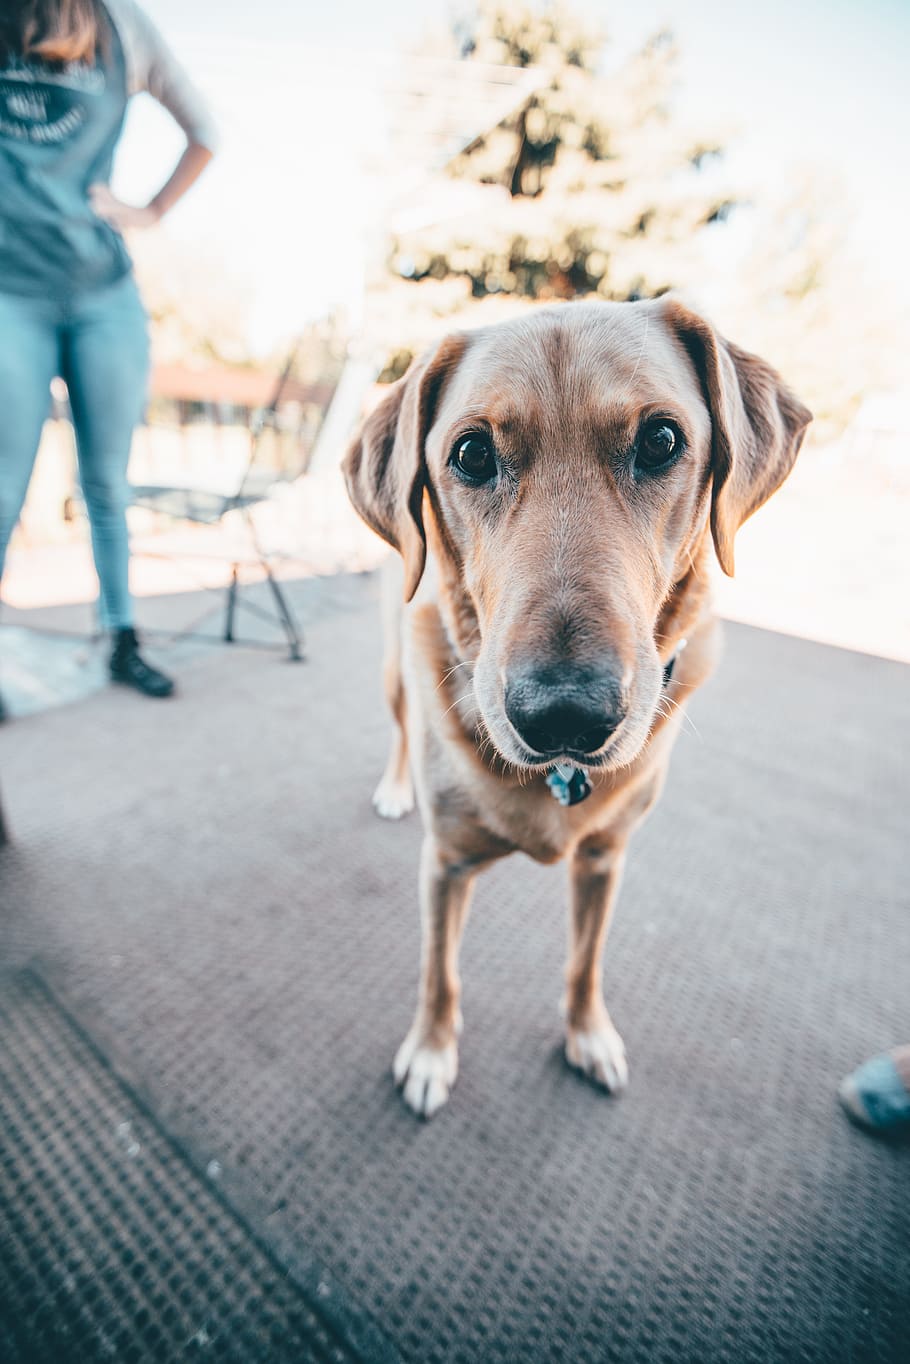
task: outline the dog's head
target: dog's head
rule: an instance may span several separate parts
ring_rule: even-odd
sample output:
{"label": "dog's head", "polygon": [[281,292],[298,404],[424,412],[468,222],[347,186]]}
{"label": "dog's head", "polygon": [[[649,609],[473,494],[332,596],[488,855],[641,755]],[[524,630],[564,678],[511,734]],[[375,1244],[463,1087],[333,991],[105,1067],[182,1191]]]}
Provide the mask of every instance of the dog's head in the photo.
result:
{"label": "dog's head", "polygon": [[488,731],[507,762],[544,768],[559,759],[612,768],[631,761],[647,740],[659,701],[663,675],[655,634],[662,607],[691,564],[709,527],[722,568],[731,575],[736,529],[778,488],[792,467],[811,415],[765,362],[722,340],[705,320],[671,298],[636,304],[571,304],[541,310],[530,317],[447,338],[416,362],[365,423],[344,463],[349,492],[358,512],[404,556],[407,599],[414,595],[424,570],[429,528],[434,549],[458,579],[476,616],[480,645],[473,672],[476,698]]}

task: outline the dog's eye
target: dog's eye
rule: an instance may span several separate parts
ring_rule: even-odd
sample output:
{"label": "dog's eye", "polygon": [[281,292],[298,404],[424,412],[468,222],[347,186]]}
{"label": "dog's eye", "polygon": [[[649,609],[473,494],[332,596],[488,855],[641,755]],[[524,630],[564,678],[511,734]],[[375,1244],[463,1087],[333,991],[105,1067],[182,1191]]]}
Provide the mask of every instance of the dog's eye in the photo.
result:
{"label": "dog's eye", "polygon": [[494,453],[489,438],[478,432],[465,437],[457,443],[452,452],[452,462],[460,475],[468,482],[478,485],[491,481],[496,475],[497,467]]}
{"label": "dog's eye", "polygon": [[645,424],[639,435],[635,457],[635,468],[647,472],[655,472],[669,465],[682,452],[683,440],[680,430],[673,423],[659,417]]}

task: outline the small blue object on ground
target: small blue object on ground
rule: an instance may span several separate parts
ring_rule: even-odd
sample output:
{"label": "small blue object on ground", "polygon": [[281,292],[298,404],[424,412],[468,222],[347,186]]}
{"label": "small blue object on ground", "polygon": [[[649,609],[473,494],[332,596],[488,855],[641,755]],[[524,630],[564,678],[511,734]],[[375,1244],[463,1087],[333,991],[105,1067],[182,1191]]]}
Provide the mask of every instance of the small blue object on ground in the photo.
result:
{"label": "small blue object on ground", "polygon": [[910,1053],[910,1048],[901,1048],[897,1051],[876,1056],[861,1065],[844,1080],[839,1090],[839,1098],[849,1117],[867,1130],[882,1133],[910,1130],[910,1086],[906,1063]]}

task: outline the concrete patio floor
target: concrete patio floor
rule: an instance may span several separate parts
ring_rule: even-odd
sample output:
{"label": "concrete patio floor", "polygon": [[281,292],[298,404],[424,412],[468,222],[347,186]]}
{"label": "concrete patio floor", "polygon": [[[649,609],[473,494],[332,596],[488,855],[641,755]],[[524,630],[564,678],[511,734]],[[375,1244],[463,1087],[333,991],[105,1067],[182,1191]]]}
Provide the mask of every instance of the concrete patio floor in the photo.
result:
{"label": "concrete patio floor", "polygon": [[466,1025],[460,1077],[449,1107],[430,1125],[415,1121],[393,1090],[388,1068],[412,1011],[417,969],[416,817],[397,827],[374,818],[369,801],[386,745],[374,579],[352,576],[290,585],[307,633],[307,663],[288,665],[278,652],[191,642],[155,654],[179,673],[180,697],[160,705],[108,688],[21,718],[0,731],[0,780],[13,842],[0,853],[0,1348],[2,1359],[358,1359],[432,1361],[903,1361],[910,1356],[910,1145],[873,1141],[847,1124],[834,1101],[838,1078],[867,1055],[910,1034],[910,917],[907,902],[905,727],[908,667],[743,626],[728,626],[724,664],[693,706],[662,803],[636,841],[607,958],[606,993],[631,1055],[631,1089],[613,1101],[578,1079],[561,1061],[558,1007],[564,946],[564,872],[510,859],[482,878],[463,953]]}

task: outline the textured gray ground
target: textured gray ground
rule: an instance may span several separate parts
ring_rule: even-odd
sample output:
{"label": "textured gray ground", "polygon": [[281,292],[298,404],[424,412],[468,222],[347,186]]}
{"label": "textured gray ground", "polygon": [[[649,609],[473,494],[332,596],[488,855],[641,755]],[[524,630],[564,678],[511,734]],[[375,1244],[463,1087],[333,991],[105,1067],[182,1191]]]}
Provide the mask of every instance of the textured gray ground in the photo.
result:
{"label": "textured gray ground", "polygon": [[306,1295],[217,1195],[221,1172],[215,1162],[201,1179],[147,1111],[124,1089],[95,1048],[31,971],[0,973],[0,1315],[0,1357],[8,1364],[153,1360],[211,1357],[240,1364],[263,1358],[289,1364],[341,1364],[364,1356],[349,1349],[320,1311],[333,1291],[329,1280],[316,1280],[313,1310]]}
{"label": "textured gray ground", "polygon": [[369,808],[388,733],[380,697],[374,582],[341,580],[300,589],[310,661],[297,667],[253,651],[214,654],[186,666],[179,701],[159,705],[114,692],[16,723],[0,735],[0,775],[16,844],[2,855],[3,955],[13,967],[32,959],[200,1169],[217,1159],[227,1196],[300,1283],[322,1265],[344,1300],[366,1311],[406,1358],[423,1361],[904,1360],[910,1356],[910,1147],[873,1141],[847,1125],[833,1098],[840,1075],[869,1053],[910,1036],[910,916],[907,912],[905,743],[909,670],[895,664],[731,626],[722,670],[693,706],[663,802],[636,840],[607,959],[607,997],[630,1054],[632,1086],[620,1100],[608,1099],[564,1068],[557,1011],[564,947],[564,872],[513,859],[482,879],[463,954],[466,1022],[460,1076],[451,1104],[431,1125],[417,1123],[391,1088],[388,1066],[412,1013],[418,960],[415,878],[419,825],[383,825]]}

